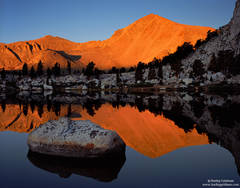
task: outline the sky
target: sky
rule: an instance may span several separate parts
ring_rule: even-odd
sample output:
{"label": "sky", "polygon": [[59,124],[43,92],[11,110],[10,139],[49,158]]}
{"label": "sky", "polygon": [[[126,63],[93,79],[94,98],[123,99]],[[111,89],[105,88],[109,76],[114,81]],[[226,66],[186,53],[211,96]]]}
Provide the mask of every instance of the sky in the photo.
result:
{"label": "sky", "polygon": [[209,26],[214,28],[218,28],[228,23],[232,17],[235,4],[235,0],[0,0],[0,42],[8,43],[18,41],[33,40],[48,35],[58,36],[76,42],[84,42],[94,40],[104,40],[110,37],[117,30],[125,27],[146,15],[153,13],[179,23],[191,25]]}

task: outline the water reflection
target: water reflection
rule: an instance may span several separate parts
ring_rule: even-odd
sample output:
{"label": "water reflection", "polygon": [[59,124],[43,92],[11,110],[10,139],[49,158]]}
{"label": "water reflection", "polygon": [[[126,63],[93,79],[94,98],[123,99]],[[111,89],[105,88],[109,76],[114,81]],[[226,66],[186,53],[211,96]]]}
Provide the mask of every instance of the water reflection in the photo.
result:
{"label": "water reflection", "polygon": [[20,132],[30,132],[41,124],[49,120],[56,119],[62,116],[67,116],[76,119],[89,119],[99,124],[105,128],[115,130],[122,137],[126,144],[143,155],[153,158],[161,156],[167,153],[183,147],[206,144],[214,142],[229,150],[233,155],[238,169],[240,172],[240,117],[237,112],[240,107],[240,95],[217,95],[197,93],[192,94],[182,93],[168,93],[156,95],[133,95],[115,94],[107,95],[100,93],[82,96],[78,95],[61,95],[45,96],[31,95],[27,96],[18,95],[11,98],[5,97],[0,97],[1,102],[0,123],[0,131],[8,130]]}
{"label": "water reflection", "polygon": [[105,104],[95,113],[94,117],[88,114],[86,110],[81,111],[82,119],[89,119],[101,125],[107,129],[111,129],[117,131],[127,145],[142,154],[149,157],[154,158],[161,156],[167,153],[183,147],[198,145],[208,144],[208,137],[204,134],[198,134],[196,129],[185,133],[184,129],[180,128],[171,120],[166,118],[162,115],[155,116],[155,115],[147,110],[141,113],[135,108],[129,106],[114,108],[109,104]]}
{"label": "water reflection", "polygon": [[27,155],[28,160],[35,166],[46,171],[57,174],[61,177],[64,178],[68,178],[73,174],[82,175],[80,176],[90,177],[95,179],[99,181],[109,182],[117,178],[118,174],[120,171],[125,162],[126,158],[125,156],[125,152],[123,152],[123,155],[119,155],[118,157],[103,159],[88,159],[68,158],[52,156],[41,154],[36,153],[29,151]]}

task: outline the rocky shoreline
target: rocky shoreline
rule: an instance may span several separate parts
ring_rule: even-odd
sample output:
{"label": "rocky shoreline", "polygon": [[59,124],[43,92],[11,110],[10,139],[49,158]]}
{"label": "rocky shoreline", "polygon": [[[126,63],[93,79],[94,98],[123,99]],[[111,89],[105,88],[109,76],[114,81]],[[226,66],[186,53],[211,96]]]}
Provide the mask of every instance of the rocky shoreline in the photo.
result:
{"label": "rocky shoreline", "polygon": [[134,72],[130,72],[128,73],[123,73],[120,78],[122,82],[117,83],[116,78],[116,74],[105,74],[101,75],[98,79],[94,78],[89,79],[82,74],[78,75],[70,75],[55,77],[53,76],[49,78],[43,76],[36,78],[25,77],[16,81],[13,85],[11,82],[6,81],[0,81],[0,89],[1,93],[11,92],[28,92],[41,94],[42,93],[51,93],[55,92],[66,93],[86,93],[89,91],[107,91],[111,92],[132,93],[152,93],[166,91],[208,91],[208,88],[222,90],[231,88],[235,90],[240,90],[240,78],[237,77],[226,79],[224,75],[220,73],[207,76],[203,82],[195,81],[192,79],[179,79],[174,81],[176,82],[165,81],[164,84],[160,84],[158,80],[154,79],[153,80],[149,80],[146,78],[144,82],[135,82]]}

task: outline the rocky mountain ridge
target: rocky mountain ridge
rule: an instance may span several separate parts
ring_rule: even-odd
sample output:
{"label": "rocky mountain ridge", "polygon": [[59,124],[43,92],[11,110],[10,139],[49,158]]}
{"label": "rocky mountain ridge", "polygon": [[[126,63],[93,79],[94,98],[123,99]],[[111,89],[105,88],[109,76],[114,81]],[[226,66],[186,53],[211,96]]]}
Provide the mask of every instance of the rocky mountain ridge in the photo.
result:
{"label": "rocky mountain ridge", "polygon": [[56,62],[60,63],[61,67],[63,68],[67,67],[67,62],[71,63],[73,68],[78,69],[85,65],[91,61],[94,61],[98,68],[107,69],[112,68],[112,66],[121,67],[128,67],[136,65],[140,61],[146,62],[150,61],[155,57],[161,58],[169,53],[174,52],[178,46],[185,42],[190,42],[194,44],[197,40],[205,38],[207,31],[215,29],[208,27],[194,26],[179,24],[154,14],[150,14],[142,18],[122,29],[117,30],[109,39],[102,41],[92,41],[84,43],[77,43],[58,37],[54,37],[49,35],[39,39],[29,41],[19,42],[8,44],[0,43],[0,68],[4,68],[7,70],[20,70],[25,62],[30,66],[36,66],[40,59],[43,63],[44,67],[53,67]]}
{"label": "rocky mountain ridge", "polygon": [[[213,58],[214,57],[218,58],[219,56],[220,61],[226,61],[223,68],[220,68],[220,64],[218,61],[215,66],[219,66],[219,69],[227,68],[231,62],[235,57],[236,64],[239,60],[238,56],[240,53],[240,1],[237,0],[232,19],[228,24],[220,28],[217,33],[217,36],[213,37],[208,41],[197,48],[195,52],[189,55],[188,57],[181,61],[181,71],[178,77],[176,75],[169,64],[163,67],[163,82],[168,84],[170,80],[170,82],[175,83],[179,82],[184,79],[188,79],[189,82],[198,81],[207,84],[211,81],[213,77],[218,77],[213,81],[227,81],[231,82],[234,80],[239,82],[239,73],[236,75],[227,75],[226,71],[222,70],[216,71],[209,70],[209,67]],[[205,73],[201,75],[203,79],[199,77],[192,77],[191,75],[193,71],[194,62],[197,60],[203,64],[203,68]],[[240,64],[237,64],[233,69],[237,70]],[[226,57],[232,52],[232,57]],[[232,58],[228,60],[227,58]]]}

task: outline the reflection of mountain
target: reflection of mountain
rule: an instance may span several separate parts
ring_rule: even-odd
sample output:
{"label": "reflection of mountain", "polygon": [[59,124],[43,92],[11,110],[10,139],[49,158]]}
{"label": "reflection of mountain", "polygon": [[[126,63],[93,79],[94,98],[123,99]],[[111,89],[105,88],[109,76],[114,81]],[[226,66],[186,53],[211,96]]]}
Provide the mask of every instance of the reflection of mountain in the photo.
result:
{"label": "reflection of mountain", "polygon": [[[214,142],[220,145],[230,151],[234,157],[237,168],[240,176],[240,118],[239,114],[240,104],[240,95],[227,95],[226,93],[222,95],[208,95],[198,94],[191,96],[187,94],[177,95],[165,95],[163,100],[163,109],[169,111],[169,112],[173,111],[182,116],[189,118],[191,121],[196,123],[198,132],[206,133],[208,137],[210,142]],[[173,110],[175,109],[176,104],[180,105],[177,112]]]}
{"label": "reflection of mountain", "polygon": [[140,112],[135,108],[129,106],[121,107],[118,109],[114,109],[111,105],[105,104],[101,108],[94,113],[96,113],[92,118],[84,109],[81,113],[83,119],[89,119],[99,124],[107,129],[111,129],[117,131],[122,138],[128,146],[141,153],[149,157],[153,158],[158,157],[167,153],[175,150],[179,148],[196,145],[208,144],[208,137],[205,135],[201,135],[197,133],[196,129],[192,130],[191,132],[185,133],[184,130],[175,125],[173,121],[165,118],[161,115],[157,116],[148,111]]}
{"label": "reflection of mountain", "polygon": [[[106,104],[102,104],[99,102],[87,99],[87,100],[82,99],[82,105],[80,100],[78,101],[81,105],[61,105],[60,116],[70,116],[76,119],[76,114],[81,114],[81,119],[89,119],[99,124],[105,128],[115,130],[124,140],[126,144],[144,155],[154,158],[165,154],[179,148],[188,146],[206,144],[208,143],[208,139],[206,135],[199,135],[195,129],[186,133],[185,133],[184,129],[180,128],[172,121],[165,118],[161,115],[156,116],[147,110],[143,112],[139,112],[138,108],[131,107],[128,105],[117,109],[112,106],[118,106],[118,102],[112,102],[114,105]],[[33,114],[29,104],[28,108],[23,105],[20,110],[19,105],[7,105],[5,109],[5,113],[0,112],[1,124],[0,130],[9,130],[21,132],[28,132],[32,129],[49,120],[58,118],[52,108],[49,110],[45,104],[43,107],[42,119],[40,118],[37,105]],[[7,126],[19,113],[21,113],[20,117],[10,126]],[[28,109],[27,116],[23,115],[27,113],[23,109]]]}
{"label": "reflection of mountain", "polygon": [[[51,109],[49,112],[46,105],[39,107],[35,107],[34,111],[33,112],[29,104],[28,106],[24,105],[20,106],[15,104],[7,104],[5,107],[5,111],[4,113],[1,109],[0,114],[0,131],[4,131],[9,130],[7,131],[24,132],[29,132],[40,125],[40,124],[44,123],[49,120],[53,120],[58,119],[58,117],[54,111]],[[67,108],[63,108],[60,115],[63,116],[64,114],[68,114],[63,110],[67,110]]]}
{"label": "reflection of mountain", "polygon": [[0,68],[5,67],[5,69],[21,69],[24,62],[28,63],[29,66],[38,66],[35,64],[42,60],[44,67],[48,66],[52,67],[57,62],[61,63],[61,67],[66,67],[68,62],[72,62],[72,68],[79,68],[90,61],[94,61],[99,68],[110,68],[113,66],[135,66],[139,61],[150,62],[155,56],[160,58],[176,50],[177,46],[181,45],[185,42],[191,42],[194,44],[199,38],[205,38],[207,31],[213,29],[208,27],[194,26],[179,24],[156,15],[151,14],[142,18],[122,29],[117,30],[109,39],[102,41],[92,41],[84,43],[75,43],[59,37],[47,36],[39,39],[28,41],[11,43],[11,44],[0,44]]}
{"label": "reflection of mountain", "polygon": [[117,157],[119,158],[96,159],[89,159],[69,158],[50,156],[36,153],[29,151],[27,156],[31,163],[37,167],[50,172],[52,173],[59,174],[60,177],[67,178],[71,176],[71,174],[75,174],[79,175],[93,178],[100,181],[108,182],[113,180],[117,178],[118,174],[120,171],[125,162],[126,158],[125,157],[125,153],[124,151],[124,155]]}

